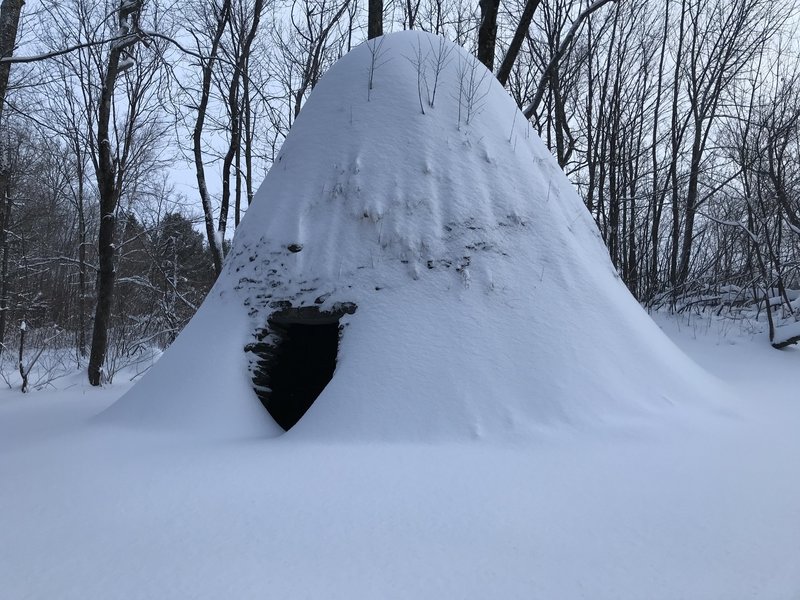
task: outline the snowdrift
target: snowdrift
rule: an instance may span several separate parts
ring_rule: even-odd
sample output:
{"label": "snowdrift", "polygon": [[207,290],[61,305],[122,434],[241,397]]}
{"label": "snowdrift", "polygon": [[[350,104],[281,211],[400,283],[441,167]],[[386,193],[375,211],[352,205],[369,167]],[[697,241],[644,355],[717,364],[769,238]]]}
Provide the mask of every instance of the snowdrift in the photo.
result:
{"label": "snowdrift", "polygon": [[[285,436],[290,439],[390,440],[515,439],[557,423],[575,426],[677,414],[691,406],[703,406],[715,383],[663,335],[618,279],[591,216],[549,152],[493,76],[465,50],[430,34],[403,31],[365,43],[340,60],[315,88],[237,232],[224,272],[196,317],[150,373],[101,417],[106,421],[229,436],[272,436],[284,434],[258,400],[270,396],[270,383],[295,368],[286,357],[265,367],[279,330],[291,326],[292,316],[327,315],[341,330],[333,377],[307,412]],[[258,369],[270,371],[259,387]]]}

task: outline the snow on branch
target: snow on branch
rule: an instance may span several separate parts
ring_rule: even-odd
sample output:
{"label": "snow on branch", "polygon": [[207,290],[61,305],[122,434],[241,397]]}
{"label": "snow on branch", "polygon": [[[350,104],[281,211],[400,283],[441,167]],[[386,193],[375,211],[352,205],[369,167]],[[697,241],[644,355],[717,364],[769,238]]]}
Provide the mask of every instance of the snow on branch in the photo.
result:
{"label": "snow on branch", "polygon": [[[776,328],[776,339],[772,342],[772,346],[776,349],[783,349],[791,345],[797,344],[800,340],[800,322],[797,322],[782,326]],[[777,339],[779,333],[781,339]]]}

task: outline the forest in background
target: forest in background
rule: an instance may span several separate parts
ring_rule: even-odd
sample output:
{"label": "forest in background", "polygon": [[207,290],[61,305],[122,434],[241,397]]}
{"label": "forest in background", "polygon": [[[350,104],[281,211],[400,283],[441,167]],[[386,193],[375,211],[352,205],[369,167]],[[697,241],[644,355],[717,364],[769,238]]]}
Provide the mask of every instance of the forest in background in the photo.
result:
{"label": "forest in background", "polygon": [[[27,2],[3,0],[0,10],[0,277],[0,332],[3,376],[51,361],[30,386],[42,386],[63,369],[88,368],[92,384],[110,381],[121,366],[143,359],[168,346],[198,307],[219,272],[228,243],[308,95],[329,66],[356,45],[383,32],[414,28],[445,36],[473,52],[500,80],[576,186],[596,223],[622,280],[643,305],[683,310],[705,306],[734,318],[762,318],[768,322],[770,340],[781,345],[780,325],[798,318],[800,203],[800,75],[795,2],[778,0],[509,0],[409,0],[392,2],[344,0],[146,0]],[[175,186],[175,171],[193,180],[190,187]]]}

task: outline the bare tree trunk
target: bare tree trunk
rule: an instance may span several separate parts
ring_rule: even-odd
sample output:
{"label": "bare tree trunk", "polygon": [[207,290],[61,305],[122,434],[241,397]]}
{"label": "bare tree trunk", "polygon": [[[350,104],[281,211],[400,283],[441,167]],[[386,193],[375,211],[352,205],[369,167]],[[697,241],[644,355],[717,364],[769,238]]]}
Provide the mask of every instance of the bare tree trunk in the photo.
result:
{"label": "bare tree trunk", "polygon": [[[231,127],[231,134],[229,146],[223,161],[222,182],[222,197],[219,221],[219,244],[223,243],[225,238],[230,200],[230,184],[231,170],[234,159],[239,156],[241,144],[241,126],[239,88],[241,80],[251,48],[254,39],[258,29],[264,5],[264,0],[256,0],[253,10],[253,20],[240,51],[231,79],[228,94],[228,104]],[[238,224],[238,213],[239,209],[237,201],[236,211],[236,221]],[[240,172],[237,168],[237,181],[240,181]]]}
{"label": "bare tree trunk", "polygon": [[238,127],[237,140],[237,145],[233,168],[235,180],[234,191],[235,202],[234,213],[234,228],[238,228],[241,218],[242,180],[242,145],[241,141],[242,137],[242,128],[245,122],[240,114],[240,123]]}
{"label": "bare tree trunk", "polygon": [[252,164],[253,150],[253,142],[255,118],[252,108],[250,88],[249,65],[249,61],[250,57],[247,57],[245,70],[246,76],[243,82],[244,144],[245,180],[247,207],[249,207],[252,201],[254,193],[253,184],[253,168]]}
{"label": "bare tree trunk", "polygon": [[383,35],[383,0],[369,0],[368,5],[368,39],[372,39],[379,36]]}
{"label": "bare tree trunk", "polygon": [[683,0],[681,6],[681,16],[679,30],[677,56],[675,63],[673,87],[671,122],[671,156],[669,168],[669,172],[671,187],[671,213],[672,217],[671,230],[671,238],[669,278],[672,287],[673,303],[677,296],[679,243],[680,239],[680,220],[678,171],[679,151],[682,138],[682,130],[679,124],[679,106],[680,74],[683,54],[686,11],[686,0]]}
{"label": "bare tree trunk", "polygon": [[116,220],[115,213],[119,199],[118,170],[111,148],[110,132],[113,98],[118,76],[124,66],[121,60],[124,52],[138,40],[131,32],[130,19],[135,20],[141,8],[141,1],[122,0],[119,9],[120,29],[129,34],[127,38],[112,43],[98,107],[97,131],[98,155],[96,174],[100,199],[100,221],[98,243],[99,272],[97,290],[97,299],[88,372],[89,383],[94,386],[100,385],[103,365],[105,361],[108,342],[108,330],[110,324],[115,280],[114,257],[115,253],[114,234]]}
{"label": "bare tree trunk", "polygon": [[[7,58],[12,56],[16,41],[18,28],[22,7],[24,4],[24,0],[3,0],[0,6],[0,57]],[[8,85],[11,63],[0,63],[0,123],[2,120],[2,116]]]}
{"label": "bare tree trunk", "polygon": [[18,369],[22,380],[21,389],[22,393],[28,393],[28,375],[25,370],[23,362],[24,348],[27,326],[23,320],[20,327],[20,339],[18,355]]}
{"label": "bare tree trunk", "polygon": [[[0,205],[0,245],[3,255],[0,276],[0,354],[2,351],[9,304],[8,297],[8,258],[9,250],[8,229],[10,222],[12,203],[9,193],[9,180],[10,174],[9,167],[6,163],[6,153],[0,141],[0,160],[4,164],[0,165],[0,201],[4,204]],[[16,42],[18,27],[24,0],[3,0],[0,6],[0,56],[5,58],[12,56]],[[4,126],[3,112],[10,73],[11,63],[0,63],[0,127]],[[4,136],[0,135],[1,141]]]}
{"label": "bare tree trunk", "polygon": [[4,346],[5,333],[7,326],[7,317],[9,309],[9,277],[8,273],[9,257],[9,238],[8,236],[13,203],[8,194],[7,184],[9,179],[6,176],[0,177],[0,194],[4,204],[2,212],[0,215],[0,248],[2,252],[2,258],[0,264],[0,354]]}
{"label": "bare tree trunk", "polygon": [[213,209],[207,186],[202,150],[202,137],[210,96],[210,91],[214,66],[222,37],[231,15],[231,0],[225,0],[219,14],[208,57],[203,67],[203,71],[200,100],[197,109],[197,116],[193,133],[193,150],[197,183],[203,209],[207,238],[214,265],[216,277],[222,272],[223,248],[216,235],[214,221]]}
{"label": "bare tree trunk", "polygon": [[412,3],[412,0],[406,0],[405,8],[407,29],[411,30],[415,29],[416,19],[420,6],[421,0],[416,0],[416,3]]}
{"label": "bare tree trunk", "polygon": [[669,27],[669,0],[667,0],[664,12],[664,27],[659,59],[655,104],[653,116],[651,142],[652,194],[651,198],[652,208],[650,235],[651,253],[650,257],[649,276],[647,295],[651,298],[656,294],[659,284],[658,262],[659,254],[660,226],[664,202],[664,193],[659,193],[658,176],[658,130],[662,91],[664,67]]}
{"label": "bare tree trunk", "polygon": [[586,120],[585,124],[586,146],[585,160],[588,177],[585,201],[589,213],[594,215],[595,202],[597,162],[595,157],[599,135],[594,123],[594,103],[596,75],[593,67],[594,45],[594,38],[590,21],[587,34],[587,53],[588,57],[587,68],[586,109]]}
{"label": "bare tree trunk", "polygon": [[508,79],[521,49],[523,43],[527,35],[535,12],[540,3],[540,0],[527,0],[525,7],[521,16],[514,35],[497,73],[497,79],[503,86],[507,85]]}
{"label": "bare tree trunk", "polygon": [[609,219],[609,230],[607,240],[608,248],[612,263],[618,271],[620,267],[619,244],[619,192],[617,183],[618,177],[618,159],[617,155],[619,150],[618,144],[620,135],[619,128],[619,81],[615,78],[612,94],[609,119],[610,121],[608,130],[611,141],[609,145],[608,186],[609,205],[608,209]]}
{"label": "bare tree trunk", "polygon": [[705,139],[703,135],[703,124],[699,121],[695,126],[695,132],[692,147],[688,187],[685,202],[683,244],[681,249],[680,264],[678,271],[678,284],[685,284],[689,274],[694,235],[694,225],[698,199],[698,189],[701,165],[705,144]]}
{"label": "bare tree trunk", "polygon": [[494,67],[494,61],[496,45],[497,23],[497,19],[499,7],[499,0],[479,0],[479,4],[481,12],[481,19],[478,32],[477,55],[478,60],[484,64],[491,72]]}
{"label": "bare tree trunk", "polygon": [[79,319],[78,344],[78,350],[81,357],[86,357],[86,309],[87,287],[87,268],[86,251],[88,242],[87,237],[87,230],[84,206],[84,195],[83,166],[81,165],[78,170],[78,196],[77,200],[78,222],[78,226],[79,230],[78,235],[79,246],[78,250],[79,268]]}

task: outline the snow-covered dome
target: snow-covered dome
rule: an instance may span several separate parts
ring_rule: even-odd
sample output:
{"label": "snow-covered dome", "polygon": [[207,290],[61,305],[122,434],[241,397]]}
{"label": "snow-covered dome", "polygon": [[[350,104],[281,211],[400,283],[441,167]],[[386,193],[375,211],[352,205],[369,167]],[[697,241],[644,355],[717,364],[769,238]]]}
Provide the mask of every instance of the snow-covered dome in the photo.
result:
{"label": "snow-covered dome", "polygon": [[698,401],[706,377],[655,326],[618,278],[589,213],[549,152],[496,79],[465,50],[430,34],[403,31],[364,43],[339,61],[315,88],[236,233],[224,272],[195,318],[152,371],[105,415],[105,419],[236,435],[276,435],[283,433],[260,403],[291,402],[297,387],[309,386],[302,394],[319,396],[287,438],[394,439],[515,438],[552,423],[584,424],[664,412]]}

